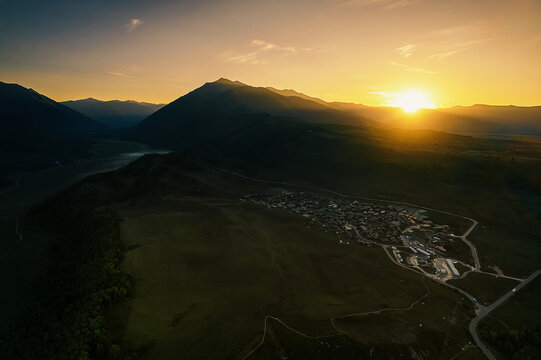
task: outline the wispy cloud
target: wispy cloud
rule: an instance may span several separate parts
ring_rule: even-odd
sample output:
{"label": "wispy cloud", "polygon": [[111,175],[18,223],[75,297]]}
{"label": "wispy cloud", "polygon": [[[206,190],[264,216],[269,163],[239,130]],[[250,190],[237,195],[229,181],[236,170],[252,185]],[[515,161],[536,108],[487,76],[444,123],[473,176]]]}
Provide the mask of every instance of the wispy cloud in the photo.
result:
{"label": "wispy cloud", "polygon": [[449,37],[458,36],[462,37],[467,36],[471,34],[485,34],[491,30],[487,23],[481,21],[467,24],[461,24],[444,28],[439,29],[432,32],[428,34],[433,37]]}
{"label": "wispy cloud", "polygon": [[134,77],[131,75],[116,71],[106,71],[105,73],[113,76],[122,77]]}
{"label": "wispy cloud", "polygon": [[137,27],[143,24],[144,22],[140,19],[136,18],[132,18],[129,23],[125,25],[127,33],[132,31]]}
{"label": "wispy cloud", "polygon": [[395,51],[399,53],[402,57],[407,58],[411,56],[414,50],[415,46],[414,44],[406,44],[406,45],[396,48]]}
{"label": "wispy cloud", "polygon": [[447,46],[447,47],[428,56],[428,59],[442,60],[448,57],[467,50],[474,48],[478,45],[485,42],[492,40],[492,38],[487,38],[485,39],[481,39],[464,42],[459,43],[452,45]]}
{"label": "wispy cloud", "polygon": [[294,53],[298,51],[299,50],[295,47],[289,46],[282,46],[262,40],[254,39],[256,40],[252,40],[252,45],[258,47],[259,47],[259,51],[277,50],[282,51]]}
{"label": "wispy cloud", "polygon": [[121,64],[116,64],[111,67],[114,69],[105,71],[105,73],[113,76],[122,77],[132,78],[142,71],[141,67],[136,64],[130,63],[119,63]]}
{"label": "wispy cloud", "polygon": [[240,53],[230,50],[224,52],[219,55],[224,61],[233,63],[262,64],[267,64],[267,61],[263,57],[267,55],[272,54],[277,57],[291,56],[292,55],[304,52],[313,51],[322,51],[328,47],[304,47],[284,46],[263,40],[257,39],[253,39],[247,47],[250,51]]}
{"label": "wispy cloud", "polygon": [[422,68],[416,67],[401,63],[395,62],[394,61],[389,63],[393,66],[399,67],[411,72],[421,73],[428,74],[437,74],[437,72],[432,71]]}
{"label": "wispy cloud", "polygon": [[258,58],[258,52],[253,52],[241,54],[236,54],[231,51],[227,51],[220,54],[220,57],[224,59],[227,62],[243,64],[243,63],[254,64],[266,64],[266,61],[262,60]]}
{"label": "wispy cloud", "polygon": [[389,10],[406,7],[425,0],[338,0],[336,7],[352,7],[356,6],[371,7],[385,10]]}
{"label": "wispy cloud", "polygon": [[496,39],[501,35],[501,29],[483,21],[466,24],[462,24],[436,30],[428,34],[428,38],[434,43],[438,44],[432,52],[427,58],[433,60],[441,60],[476,47],[483,43]]}

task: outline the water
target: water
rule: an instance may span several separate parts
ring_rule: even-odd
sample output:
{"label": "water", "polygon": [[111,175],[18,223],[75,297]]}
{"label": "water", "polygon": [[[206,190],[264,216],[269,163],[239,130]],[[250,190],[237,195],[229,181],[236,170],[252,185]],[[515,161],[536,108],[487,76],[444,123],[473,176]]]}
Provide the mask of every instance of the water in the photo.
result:
{"label": "water", "polygon": [[104,140],[95,144],[92,150],[92,156],[67,165],[56,166],[32,172],[13,174],[10,177],[16,185],[0,191],[0,217],[2,224],[0,235],[0,282],[3,288],[3,296],[0,296],[0,333],[8,329],[9,323],[14,320],[20,311],[35,298],[34,283],[50,264],[47,236],[28,228],[21,217],[28,209],[56,193],[65,189],[89,175],[114,170],[126,165],[147,153],[165,153],[169,151],[151,149],[143,144],[114,140]]}
{"label": "water", "polygon": [[11,174],[10,178],[17,184],[9,189],[4,189],[0,194],[0,216],[20,216],[32,206],[65,189],[89,175],[115,170],[122,167],[148,153],[166,153],[170,151],[152,149],[143,144],[117,140],[103,140],[96,143],[92,150],[92,157],[81,159],[67,165],[62,165],[25,173]]}

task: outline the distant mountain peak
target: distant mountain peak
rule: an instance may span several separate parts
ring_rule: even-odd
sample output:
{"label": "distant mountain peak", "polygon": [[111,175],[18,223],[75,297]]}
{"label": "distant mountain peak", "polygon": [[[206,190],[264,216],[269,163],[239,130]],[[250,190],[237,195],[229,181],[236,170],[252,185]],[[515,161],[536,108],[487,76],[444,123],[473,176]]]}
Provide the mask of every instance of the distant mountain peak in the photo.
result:
{"label": "distant mountain peak", "polygon": [[61,103],[81,113],[98,122],[114,128],[125,128],[135,126],[146,117],[156,111],[164,105],[139,102],[132,100],[120,101],[122,100],[109,100],[105,101],[99,100],[90,97],[85,99],[68,101]]}
{"label": "distant mountain peak", "polygon": [[247,85],[239,81],[233,81],[223,77],[211,83],[213,83],[216,84],[234,86],[245,86]]}

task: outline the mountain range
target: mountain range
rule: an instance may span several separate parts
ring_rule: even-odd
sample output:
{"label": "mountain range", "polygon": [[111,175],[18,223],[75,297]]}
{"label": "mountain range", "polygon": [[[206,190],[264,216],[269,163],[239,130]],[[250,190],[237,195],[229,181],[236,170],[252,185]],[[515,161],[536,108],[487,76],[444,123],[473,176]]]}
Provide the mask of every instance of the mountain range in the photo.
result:
{"label": "mountain range", "polygon": [[96,121],[113,128],[127,128],[135,126],[145,118],[165,105],[161,104],[155,104],[143,102],[111,100],[112,101],[102,101],[92,98],[66,101],[60,103],[79,112]]}
{"label": "mountain range", "polygon": [[[393,129],[427,129],[452,133],[471,133],[482,132],[516,134],[541,134],[541,107],[494,106],[484,105],[419,110],[415,115],[407,114],[400,109],[389,107],[372,107],[359,104],[339,102],[329,102],[291,90],[280,90],[269,87],[253,87],[240,82],[222,78],[216,81],[207,83],[165,106],[131,101],[103,101],[88,99],[59,103],[35,91],[16,84],[0,83],[0,150],[5,154],[3,162],[14,164],[22,163],[18,156],[22,154],[32,154],[36,159],[44,157],[72,157],[86,147],[89,140],[113,135],[157,147],[163,147],[175,150],[185,150],[197,146],[222,143],[227,139],[232,139],[242,134],[251,134],[250,142],[259,141],[268,142],[269,148],[278,148],[277,139],[292,136],[300,131],[306,131],[311,126],[338,129],[364,129],[366,139]],[[231,144],[229,151],[240,148],[240,144]]]}
{"label": "mountain range", "polygon": [[201,142],[214,140],[231,134],[269,120],[278,118],[313,123],[323,123],[339,125],[360,125],[366,121],[357,115],[339,110],[296,96],[291,97],[280,95],[268,89],[252,87],[236,81],[234,82],[223,78],[211,83],[208,83],[165,106],[148,117],[135,127],[126,132],[129,139],[143,142],[156,146],[163,146],[175,149],[184,149]]}
{"label": "mountain range", "polygon": [[405,127],[419,129],[426,129],[456,133],[495,133],[518,134],[541,134],[541,106],[522,107],[518,106],[501,106],[478,104],[470,106],[456,106],[445,108],[421,109],[413,115],[407,114],[400,108],[385,106],[368,106],[361,104],[342,102],[327,102],[321,99],[309,96],[290,89],[282,90],[266,88],[282,96],[298,97],[315,102],[339,110],[349,112],[358,116],[392,127]]}
{"label": "mountain range", "polygon": [[[17,144],[21,141],[25,141],[24,137],[41,135],[51,138],[63,140],[99,135],[105,129],[103,125],[74,110],[55,101],[31,89],[27,89],[19,85],[0,82],[0,125],[3,129],[2,133],[3,141],[9,141]],[[16,140],[13,132],[18,135]]]}
{"label": "mountain range", "polygon": [[31,89],[25,88],[19,85],[0,82],[0,159],[2,166],[0,174],[15,170],[23,170],[52,165],[57,161],[62,161],[75,158],[85,153],[88,148],[88,141],[108,134],[108,128],[104,125]]}
{"label": "mountain range", "polygon": [[[390,299],[402,308],[405,296],[412,301],[411,311],[401,311],[398,320],[376,316],[370,326],[376,327],[381,358],[398,358],[400,354],[425,354],[429,358],[448,358],[472,339],[466,330],[472,304],[453,289],[442,290],[388,261],[387,244],[381,252],[356,244],[352,232],[332,221],[335,211],[347,219],[362,215],[344,202],[383,204],[404,213],[414,213],[468,234],[474,229],[466,220],[475,218],[475,245],[484,248],[479,254],[484,276],[492,269],[523,277],[538,265],[539,249],[535,240],[541,230],[541,178],[538,142],[462,135],[414,128],[427,114],[449,127],[452,121],[508,123],[504,119],[523,109],[476,106],[465,108],[426,110],[410,116],[397,109],[342,103],[330,103],[289,90],[252,87],[239,82],[222,79],[206,84],[152,113],[135,127],[114,130],[27,88],[3,84],[2,137],[20,147],[10,147],[9,159],[28,149],[50,151],[47,141],[60,146],[48,157],[74,153],[74,146],[111,135],[176,151],[165,154],[148,154],[115,171],[93,174],[37,206],[26,216],[3,223],[5,234],[19,235],[18,250],[6,257],[4,315],[8,319],[16,319],[4,336],[0,325],[0,352],[12,360],[58,357],[112,359],[127,353],[126,357],[178,359],[178,354],[191,349],[186,358],[206,359],[246,357],[253,353],[252,344],[260,343],[263,325],[277,344],[270,357],[284,354],[281,349],[304,349],[299,358],[313,358],[315,342],[305,342],[281,325],[275,326],[264,319],[269,310],[277,314],[293,314],[297,324],[321,324],[327,328],[337,314],[358,313],[359,306],[369,309],[380,308],[382,299]],[[368,333],[365,319],[342,323],[346,330],[324,338],[338,341],[329,356],[344,358],[374,351],[373,339],[350,334]],[[285,213],[295,192],[318,198],[316,211],[327,209],[321,223],[300,204],[304,217]],[[450,236],[442,250],[470,260],[468,246]],[[379,231],[399,226],[380,212],[371,212],[378,223],[374,237],[389,244]],[[270,207],[240,200],[265,198],[275,193],[281,204]],[[394,332],[414,335],[414,343],[386,335],[397,324],[403,327]],[[11,194],[27,191],[16,182],[3,185]],[[26,285],[8,271],[25,267]],[[24,305],[32,282],[38,284],[34,301]],[[516,120],[522,124],[536,118],[535,108]],[[145,332],[149,319],[155,319],[152,332]],[[209,332],[202,320],[220,329]],[[453,317],[453,321],[442,321],[443,314]],[[413,219],[403,220],[409,230]],[[177,306],[185,298],[186,310]],[[451,338],[455,348],[448,351]]]}

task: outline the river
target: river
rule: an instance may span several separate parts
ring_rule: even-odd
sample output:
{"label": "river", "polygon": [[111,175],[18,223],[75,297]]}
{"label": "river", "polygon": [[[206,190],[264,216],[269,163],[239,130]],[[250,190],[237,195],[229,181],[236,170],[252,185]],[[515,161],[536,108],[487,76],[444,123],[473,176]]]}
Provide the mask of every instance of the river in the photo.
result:
{"label": "river", "polygon": [[0,217],[11,216],[20,216],[32,206],[63,190],[87,176],[93,174],[110,171],[120,168],[148,153],[167,153],[167,150],[157,150],[139,143],[116,140],[101,140],[96,143],[91,150],[92,155],[69,164],[51,167],[31,172],[11,174],[9,177],[15,185],[0,192]]}
{"label": "river", "polygon": [[47,242],[49,236],[28,228],[23,216],[30,208],[51,196],[65,189],[89,175],[114,170],[126,165],[147,153],[164,153],[169,152],[164,150],[156,150],[138,143],[115,140],[103,140],[96,143],[91,150],[92,155],[69,164],[47,168],[31,172],[13,174],[9,176],[14,185],[0,190],[0,282],[2,286],[2,296],[0,296],[0,333],[8,329],[8,325],[27,304],[32,302],[35,295],[35,280],[50,266]]}

